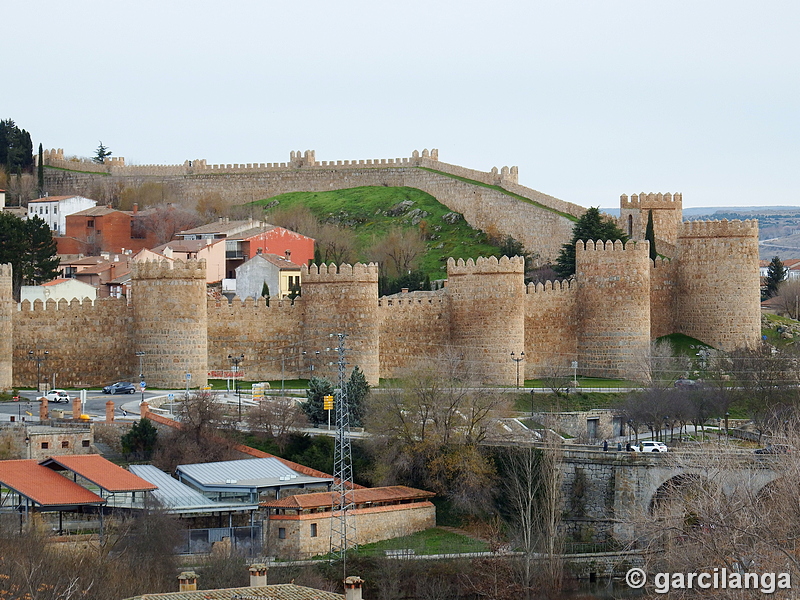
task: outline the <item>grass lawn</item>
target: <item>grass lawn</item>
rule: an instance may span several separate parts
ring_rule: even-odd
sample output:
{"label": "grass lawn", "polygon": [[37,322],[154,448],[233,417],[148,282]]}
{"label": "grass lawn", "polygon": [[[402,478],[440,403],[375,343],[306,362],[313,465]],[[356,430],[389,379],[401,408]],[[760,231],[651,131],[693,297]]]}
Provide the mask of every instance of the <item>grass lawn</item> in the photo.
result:
{"label": "grass lawn", "polygon": [[556,411],[560,412],[583,411],[594,409],[605,409],[612,408],[620,404],[628,394],[624,392],[615,393],[609,392],[585,392],[579,391],[558,397],[551,393],[536,393],[532,395],[528,393],[517,395],[514,401],[515,409],[521,412],[530,413],[532,408],[531,404],[533,396],[533,412],[539,412]]}
{"label": "grass lawn", "polygon": [[[430,239],[426,242],[427,252],[420,265],[421,269],[433,279],[439,279],[445,276],[447,258],[464,259],[496,255],[500,252],[496,246],[489,244],[485,234],[469,226],[463,218],[451,225],[441,218],[452,211],[429,194],[418,189],[409,187],[363,186],[354,188],[321,192],[292,192],[253,202],[252,206],[261,207],[277,201],[278,205],[275,210],[287,209],[297,205],[305,205],[320,221],[338,223],[351,229],[356,237],[361,261],[367,261],[366,250],[395,227],[419,230],[423,228],[422,221]],[[409,211],[417,209],[429,213],[416,225],[404,214],[392,217],[384,213],[404,200],[414,202]],[[269,222],[269,210],[264,217]]]}
{"label": "grass lawn", "polygon": [[386,551],[399,550],[413,550],[416,555],[450,554],[480,552],[488,551],[488,545],[484,542],[453,532],[438,528],[433,528],[407,536],[359,546],[359,554],[368,556],[379,555],[384,555]]}

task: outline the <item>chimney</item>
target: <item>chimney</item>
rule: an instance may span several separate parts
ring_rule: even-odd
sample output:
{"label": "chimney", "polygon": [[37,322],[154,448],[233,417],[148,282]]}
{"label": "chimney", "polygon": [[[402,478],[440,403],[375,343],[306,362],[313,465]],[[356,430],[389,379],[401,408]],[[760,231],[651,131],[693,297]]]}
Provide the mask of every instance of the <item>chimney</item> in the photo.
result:
{"label": "chimney", "polygon": [[148,414],[149,406],[148,402],[145,400],[140,403],[140,418],[143,419],[148,418]]}
{"label": "chimney", "polygon": [[75,396],[72,400],[72,418],[76,421],[80,419],[81,413],[81,400],[79,396]]}
{"label": "chimney", "polygon": [[285,249],[285,258],[288,260],[290,260],[291,254],[291,250],[287,249],[286,251]]}
{"label": "chimney", "polygon": [[344,580],[345,596],[345,600],[362,600],[362,588],[363,580],[357,576],[349,576]]}
{"label": "chimney", "polygon": [[409,293],[409,288],[401,288],[401,293],[405,294]]}
{"label": "chimney", "polygon": [[133,215],[137,215],[138,213],[138,203],[134,203],[133,206]]}
{"label": "chimney", "polygon": [[112,400],[108,400],[105,407],[106,409],[106,423],[114,423],[114,415],[115,405]]}
{"label": "chimney", "polygon": [[259,248],[261,247],[257,248],[257,255],[261,255],[263,252],[263,248]]}
{"label": "chimney", "polygon": [[39,413],[40,421],[44,422],[49,419],[49,406],[47,398],[40,398],[40,408]]}
{"label": "chimney", "polygon": [[196,591],[197,589],[197,576],[195,572],[191,571],[186,571],[181,573],[178,577],[179,585],[179,592]]}
{"label": "chimney", "polygon": [[267,585],[267,566],[264,564],[259,563],[251,565],[249,568],[250,578],[250,587],[258,587]]}

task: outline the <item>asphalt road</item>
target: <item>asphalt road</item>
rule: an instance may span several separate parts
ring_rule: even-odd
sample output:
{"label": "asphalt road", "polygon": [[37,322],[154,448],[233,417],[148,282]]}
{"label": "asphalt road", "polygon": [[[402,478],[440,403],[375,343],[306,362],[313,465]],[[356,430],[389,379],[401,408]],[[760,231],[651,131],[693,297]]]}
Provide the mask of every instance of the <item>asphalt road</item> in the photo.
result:
{"label": "asphalt road", "polygon": [[[115,405],[115,418],[124,418],[121,407],[132,403],[137,405],[142,398],[142,393],[115,395],[105,394],[100,391],[88,391],[86,404],[82,412],[96,418],[105,418],[106,402],[111,399]],[[10,401],[0,403],[0,421],[8,421],[11,415],[15,416],[18,421],[24,416],[26,421],[38,421],[39,409],[38,394],[32,390],[27,391],[23,390],[20,394],[19,402]],[[72,412],[72,404],[49,402],[50,410],[58,409]],[[163,395],[167,392],[159,391],[145,391],[144,396],[145,400]],[[71,397],[79,396],[79,392],[68,391]]]}

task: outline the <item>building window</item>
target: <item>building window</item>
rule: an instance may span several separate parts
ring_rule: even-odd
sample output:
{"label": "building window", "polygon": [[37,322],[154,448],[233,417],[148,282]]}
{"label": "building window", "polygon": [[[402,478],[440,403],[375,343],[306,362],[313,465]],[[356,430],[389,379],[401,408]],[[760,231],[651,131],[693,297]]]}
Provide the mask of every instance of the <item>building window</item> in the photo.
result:
{"label": "building window", "polygon": [[286,529],[282,527],[278,529],[278,535],[279,539],[286,539]]}
{"label": "building window", "polygon": [[41,449],[45,450],[48,449],[49,449],[49,442],[42,442],[41,445]]}
{"label": "building window", "polygon": [[317,537],[317,523],[311,523],[310,526],[311,537]]}
{"label": "building window", "polygon": [[82,440],[82,447],[86,448],[90,447],[90,440]]}
{"label": "building window", "polygon": [[61,447],[64,448],[69,448],[69,441],[64,440],[64,441],[61,442]]}
{"label": "building window", "polygon": [[57,207],[54,206],[53,209],[53,213],[54,215],[57,214]]}
{"label": "building window", "polygon": [[90,219],[88,220],[87,221],[87,228],[94,228],[94,219]]}

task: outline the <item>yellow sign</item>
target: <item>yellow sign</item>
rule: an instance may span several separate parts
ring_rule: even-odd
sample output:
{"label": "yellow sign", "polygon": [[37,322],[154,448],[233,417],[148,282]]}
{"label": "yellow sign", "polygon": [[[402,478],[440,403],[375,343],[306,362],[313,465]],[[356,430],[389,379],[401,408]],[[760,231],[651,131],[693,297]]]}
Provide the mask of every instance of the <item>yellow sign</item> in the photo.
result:
{"label": "yellow sign", "polygon": [[328,396],[324,396],[323,400],[324,400],[323,406],[324,410],[332,410],[334,407],[334,396],[330,395],[326,395]]}

